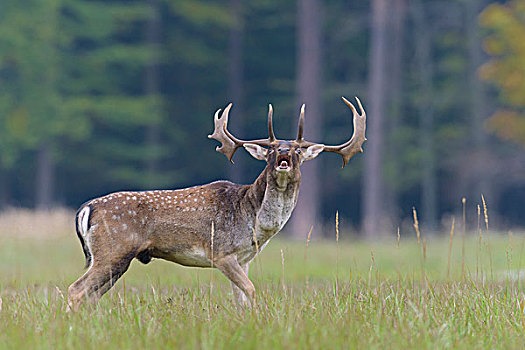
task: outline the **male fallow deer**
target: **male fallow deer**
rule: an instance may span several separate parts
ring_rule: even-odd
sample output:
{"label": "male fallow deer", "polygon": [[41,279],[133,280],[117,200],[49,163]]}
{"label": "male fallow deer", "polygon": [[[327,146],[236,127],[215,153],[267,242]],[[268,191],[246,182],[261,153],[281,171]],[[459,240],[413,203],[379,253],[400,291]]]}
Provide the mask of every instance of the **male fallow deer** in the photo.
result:
{"label": "male fallow deer", "polygon": [[353,112],[354,133],[350,140],[338,146],[327,146],[303,140],[304,116],[304,104],[301,109],[297,137],[293,142],[275,139],[272,123],[273,110],[270,104],[268,115],[269,138],[249,141],[238,140],[227,130],[228,116],[232,104],[228,105],[219,117],[220,109],[214,114],[215,131],[207,137],[218,140],[222,145],[216,149],[231,161],[236,150],[242,146],[256,159],[266,161],[267,165],[252,185],[241,185],[223,181],[177,190],[167,190],[136,192],[117,192],[88,201],[80,207],[76,217],[76,228],[86,259],[87,272],[69,287],[69,305],[75,311],[86,297],[95,302],[125,273],[134,257],[146,265],[153,258],[161,258],[186,266],[218,268],[232,283],[235,298],[239,304],[247,305],[255,301],[255,288],[248,276],[248,268],[250,263],[276,233],[280,231],[289,218],[296,204],[301,180],[299,166],[305,161],[313,159],[323,152],[332,152],[342,155],[344,168],[352,156],[362,151],[361,146],[365,140],[366,114],[360,102],[356,97],[361,113],[359,114],[351,103],[343,97],[344,101]]}

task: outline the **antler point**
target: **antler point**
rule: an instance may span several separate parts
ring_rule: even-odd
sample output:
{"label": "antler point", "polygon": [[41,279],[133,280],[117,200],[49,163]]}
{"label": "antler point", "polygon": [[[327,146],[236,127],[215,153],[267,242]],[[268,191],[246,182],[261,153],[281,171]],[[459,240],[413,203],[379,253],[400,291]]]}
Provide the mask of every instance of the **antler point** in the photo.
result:
{"label": "antler point", "polygon": [[219,113],[220,115],[221,110],[220,108],[215,112],[214,119],[216,121],[220,119]]}
{"label": "antler point", "polygon": [[363,109],[359,99],[356,96],[356,100],[362,112],[362,116],[357,112],[354,105],[343,96],[342,95],[342,99],[347,106],[351,109],[353,116],[354,132],[351,138],[346,142],[342,144],[334,146],[325,146],[324,151],[336,153],[342,156],[343,160],[343,164],[342,168],[344,168],[350,159],[357,153],[363,152],[361,145],[366,140],[365,135],[366,123],[366,119],[364,109]]}
{"label": "antler point", "polygon": [[359,98],[356,95],[355,98],[357,100],[359,108],[360,108],[361,113],[361,117],[365,117],[366,115],[366,113]]}

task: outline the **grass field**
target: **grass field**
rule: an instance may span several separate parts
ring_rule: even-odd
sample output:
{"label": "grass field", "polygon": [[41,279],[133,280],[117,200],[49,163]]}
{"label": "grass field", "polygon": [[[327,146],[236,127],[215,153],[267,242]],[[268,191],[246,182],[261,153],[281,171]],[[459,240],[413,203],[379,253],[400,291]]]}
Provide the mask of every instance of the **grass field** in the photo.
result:
{"label": "grass field", "polygon": [[55,213],[51,220],[46,216],[17,212],[0,216],[0,348],[82,349],[129,348],[189,348],[193,349],[252,348],[290,349],[389,348],[524,348],[525,298],[518,274],[524,263],[525,235],[483,234],[480,242],[478,233],[469,234],[465,242],[465,253],[463,259],[461,234],[456,231],[449,260],[449,236],[428,236],[419,245],[414,232],[402,232],[398,246],[396,237],[375,242],[354,240],[341,232],[340,242],[317,240],[315,234],[307,250],[304,243],[275,239],[252,264],[250,274],[258,293],[258,305],[253,311],[239,311],[232,302],[229,283],[218,271],[180,267],[174,264],[156,260],[145,266],[134,260],[129,271],[101,301],[96,308],[88,307],[75,314],[66,313],[65,295],[69,284],[83,273],[83,255],[72,226],[70,212]]}

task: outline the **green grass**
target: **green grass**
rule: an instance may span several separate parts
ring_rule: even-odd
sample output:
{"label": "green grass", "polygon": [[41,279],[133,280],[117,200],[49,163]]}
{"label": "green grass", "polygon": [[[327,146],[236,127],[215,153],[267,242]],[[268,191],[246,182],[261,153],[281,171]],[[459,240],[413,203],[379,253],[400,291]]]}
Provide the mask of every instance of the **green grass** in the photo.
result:
{"label": "green grass", "polygon": [[[66,313],[62,295],[70,284],[83,273],[83,255],[73,231],[39,238],[8,235],[0,229],[0,348],[94,348],[195,348],[200,349],[243,348],[299,349],[310,348],[521,348],[525,345],[524,316],[525,296],[517,276],[524,263],[525,237],[501,235],[485,236],[480,246],[475,234],[467,238],[464,270],[461,249],[461,240],[456,237],[453,245],[450,274],[447,278],[449,237],[427,237],[425,258],[412,233],[403,234],[398,248],[395,239],[373,242],[344,238],[339,243],[314,240],[306,252],[304,243],[275,239],[252,264],[250,274],[258,292],[258,305],[254,311],[239,311],[232,302],[229,282],[217,271],[181,267],[158,259],[145,266],[134,260],[130,269],[96,307],[87,307],[75,314]],[[281,248],[284,258],[284,269],[281,258]]]}

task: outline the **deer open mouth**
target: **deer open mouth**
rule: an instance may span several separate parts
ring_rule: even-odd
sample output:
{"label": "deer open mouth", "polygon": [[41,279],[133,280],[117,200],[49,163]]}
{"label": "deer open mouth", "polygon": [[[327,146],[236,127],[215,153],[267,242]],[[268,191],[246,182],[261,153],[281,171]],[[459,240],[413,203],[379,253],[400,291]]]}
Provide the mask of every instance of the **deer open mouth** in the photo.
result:
{"label": "deer open mouth", "polygon": [[290,170],[290,157],[287,155],[279,155],[277,161],[278,167],[277,165],[277,170],[280,171],[286,171]]}

